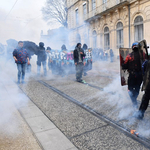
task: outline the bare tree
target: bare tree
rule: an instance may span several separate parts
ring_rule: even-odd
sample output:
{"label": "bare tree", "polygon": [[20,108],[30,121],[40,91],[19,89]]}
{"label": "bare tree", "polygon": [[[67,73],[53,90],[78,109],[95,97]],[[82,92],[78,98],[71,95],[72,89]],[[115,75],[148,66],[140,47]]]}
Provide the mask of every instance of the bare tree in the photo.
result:
{"label": "bare tree", "polygon": [[68,14],[67,7],[67,0],[47,0],[46,3],[45,7],[42,8],[42,11],[44,20],[48,21],[48,23],[56,23],[56,22],[64,26],[65,27],[69,26],[68,25],[67,20],[67,12]]}

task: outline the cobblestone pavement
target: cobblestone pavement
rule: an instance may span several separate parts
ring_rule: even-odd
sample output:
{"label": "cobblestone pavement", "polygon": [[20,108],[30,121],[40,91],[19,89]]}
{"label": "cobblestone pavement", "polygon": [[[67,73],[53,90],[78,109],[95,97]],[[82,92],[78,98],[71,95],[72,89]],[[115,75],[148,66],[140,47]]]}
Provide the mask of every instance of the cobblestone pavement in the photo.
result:
{"label": "cobblestone pavement", "polygon": [[[92,114],[73,103],[69,101],[65,98],[38,82],[38,80],[42,80],[48,84],[52,86],[65,93],[71,97],[91,107],[95,110],[105,115],[113,120],[117,121],[125,127],[136,129],[148,139],[150,135],[149,130],[149,118],[150,108],[148,108],[144,121],[138,121],[129,117],[136,111],[132,106],[125,86],[123,89],[121,88],[118,80],[119,73],[114,64],[108,67],[112,68],[108,72],[104,69],[100,69],[102,66],[102,64],[95,64],[93,70],[89,72],[88,76],[83,78],[89,83],[104,88],[104,92],[84,84],[78,83],[74,81],[75,77],[74,75],[70,75],[69,77],[61,78],[58,76],[53,77],[49,76],[46,78],[35,78],[31,77],[26,85],[21,85],[20,87],[26,94],[47,116],[67,137],[78,149],[85,150],[100,150],[105,149],[112,150],[116,149],[121,150],[135,150],[139,149],[142,150],[149,149],[142,144],[132,139],[116,129],[105,122],[92,115]],[[109,64],[106,64],[106,68]]]}

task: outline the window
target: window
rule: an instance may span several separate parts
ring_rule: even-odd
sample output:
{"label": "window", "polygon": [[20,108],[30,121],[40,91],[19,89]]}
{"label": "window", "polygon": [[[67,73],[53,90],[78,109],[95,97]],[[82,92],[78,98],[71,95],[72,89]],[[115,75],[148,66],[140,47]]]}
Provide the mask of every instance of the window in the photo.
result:
{"label": "window", "polygon": [[117,31],[117,48],[119,48],[124,47],[123,36],[123,26],[122,22],[118,22],[116,29]]}
{"label": "window", "polygon": [[87,13],[87,7],[86,2],[83,6],[83,14],[86,15]]}
{"label": "window", "polygon": [[96,0],[92,0],[92,9],[94,10],[96,7]]}
{"label": "window", "polygon": [[143,18],[141,16],[137,16],[134,21],[134,31],[135,41],[139,41],[143,40]]}
{"label": "window", "polygon": [[97,46],[97,32],[95,31],[93,31],[93,48],[96,48]]}
{"label": "window", "polygon": [[105,27],[104,32],[104,50],[106,50],[110,49],[110,39],[109,28],[107,27]]}
{"label": "window", "polygon": [[79,14],[78,9],[75,10],[76,16],[76,25],[80,24],[79,23]]}
{"label": "window", "polygon": [[107,0],[103,0],[103,4],[107,3]]}

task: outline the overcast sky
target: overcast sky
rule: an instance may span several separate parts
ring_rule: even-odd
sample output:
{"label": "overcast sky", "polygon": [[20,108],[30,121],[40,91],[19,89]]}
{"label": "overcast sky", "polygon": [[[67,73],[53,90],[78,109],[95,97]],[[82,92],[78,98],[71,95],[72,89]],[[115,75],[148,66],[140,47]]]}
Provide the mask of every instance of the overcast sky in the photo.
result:
{"label": "overcast sky", "polygon": [[[42,16],[41,8],[45,5],[46,0],[18,0],[16,4],[13,9],[12,8],[16,1],[17,0],[0,0],[0,43],[6,44],[5,40],[12,38],[18,40],[30,40],[34,42],[38,43],[40,39],[40,34],[42,29],[44,32],[44,34],[47,34],[47,30],[53,28],[49,25],[47,25],[47,22],[43,21]],[[10,13],[11,8],[12,10]]]}

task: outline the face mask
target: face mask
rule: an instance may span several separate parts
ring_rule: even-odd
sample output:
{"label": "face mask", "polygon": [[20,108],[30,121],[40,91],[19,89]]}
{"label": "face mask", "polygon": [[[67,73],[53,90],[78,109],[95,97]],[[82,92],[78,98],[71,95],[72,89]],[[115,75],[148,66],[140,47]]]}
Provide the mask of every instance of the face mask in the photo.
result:
{"label": "face mask", "polygon": [[136,47],[132,49],[134,50],[132,51],[138,51],[138,48]]}

